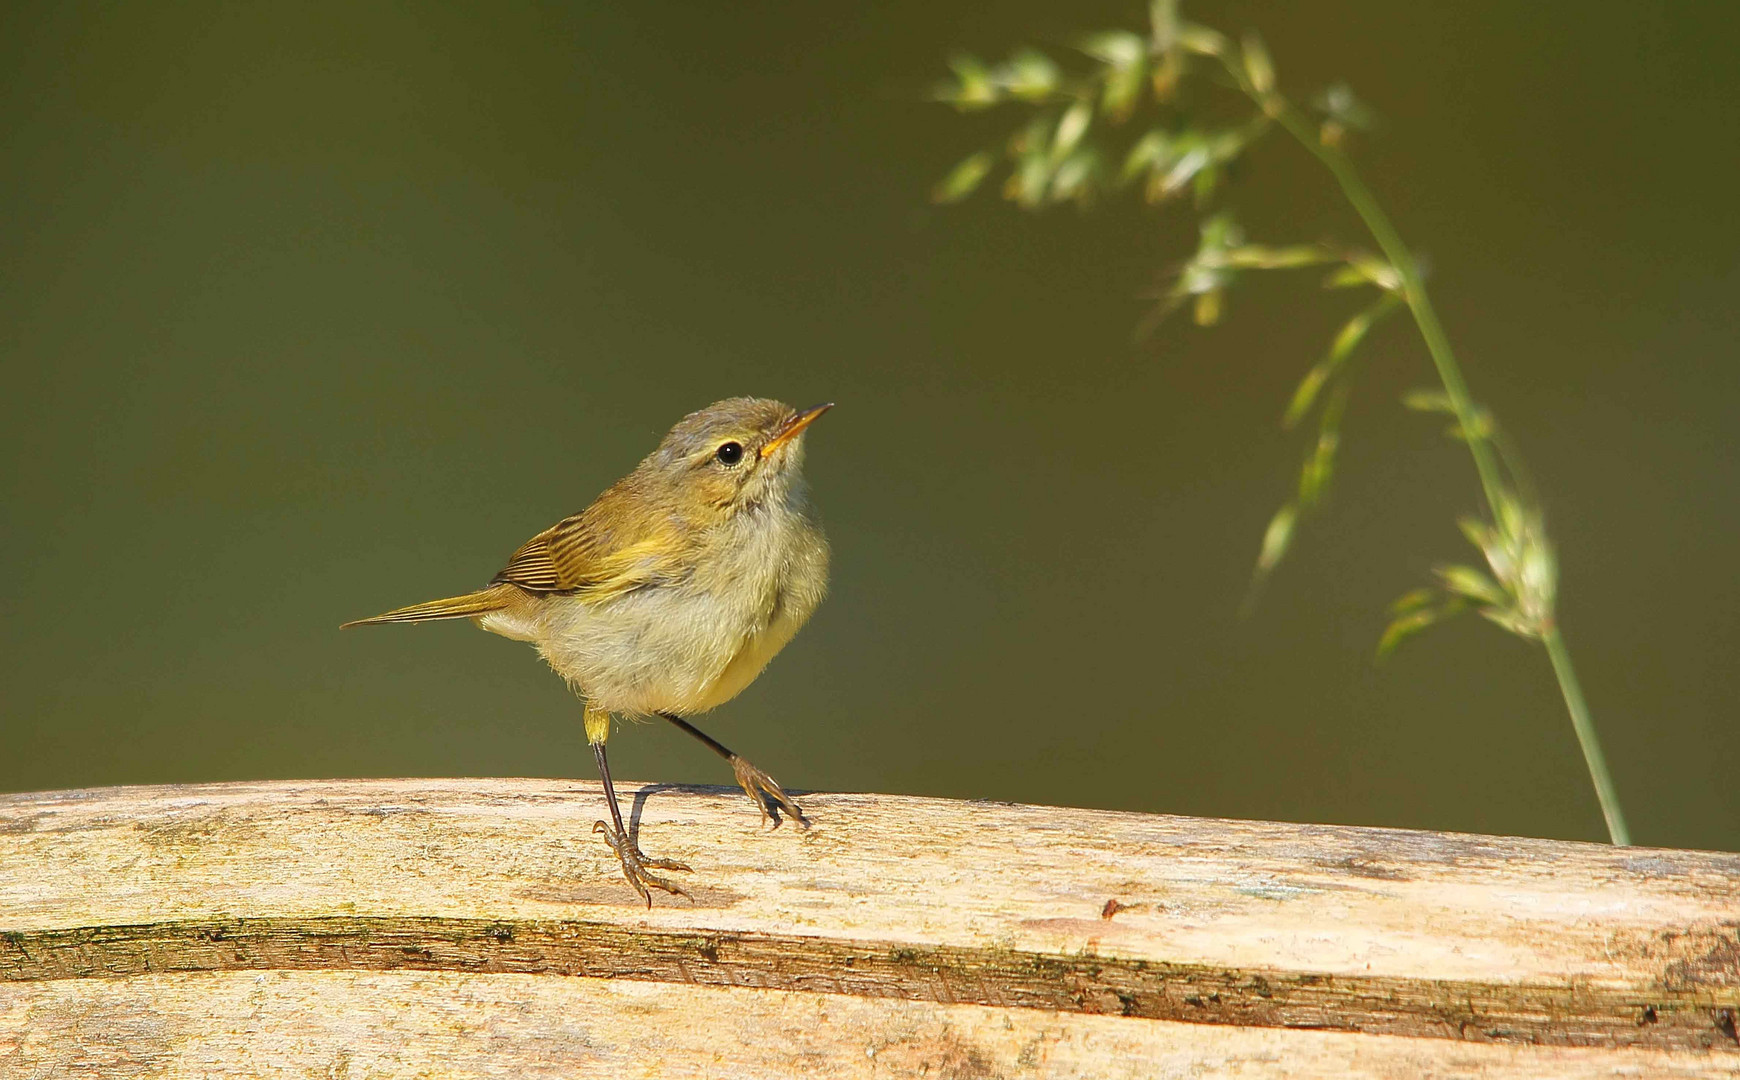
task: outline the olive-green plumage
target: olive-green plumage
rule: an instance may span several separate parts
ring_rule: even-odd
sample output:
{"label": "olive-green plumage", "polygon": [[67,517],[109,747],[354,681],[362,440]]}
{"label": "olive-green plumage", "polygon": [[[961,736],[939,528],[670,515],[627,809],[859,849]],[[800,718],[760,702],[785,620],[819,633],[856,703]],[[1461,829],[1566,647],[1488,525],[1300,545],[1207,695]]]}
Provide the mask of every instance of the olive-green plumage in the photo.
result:
{"label": "olive-green plumage", "polygon": [[468,618],[494,633],[530,642],[586,701],[585,727],[603,775],[615,827],[599,823],[634,887],[650,902],[647,884],[680,893],[680,888],[647,872],[645,866],[678,867],[641,856],[625,838],[604,754],[612,714],[666,716],[730,760],[741,786],[776,823],[778,810],[803,821],[802,814],[776,782],[681,719],[715,707],[740,693],[807,620],[826,592],[829,547],[810,510],[801,470],[805,429],[828,405],[798,411],[773,400],[734,397],[688,415],[632,472],[580,511],[521,545],[487,587],[475,592],[402,608],[344,626]]}

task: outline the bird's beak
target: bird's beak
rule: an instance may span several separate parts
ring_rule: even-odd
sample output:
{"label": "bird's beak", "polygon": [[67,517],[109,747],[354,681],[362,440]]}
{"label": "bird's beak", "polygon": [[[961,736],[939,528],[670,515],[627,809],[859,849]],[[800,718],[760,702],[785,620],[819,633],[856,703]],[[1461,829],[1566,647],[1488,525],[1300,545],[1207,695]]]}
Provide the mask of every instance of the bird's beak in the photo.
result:
{"label": "bird's beak", "polygon": [[833,407],[833,402],[815,405],[798,411],[779,428],[774,435],[760,450],[760,458],[764,460],[780,446],[799,435],[806,427],[825,412]]}

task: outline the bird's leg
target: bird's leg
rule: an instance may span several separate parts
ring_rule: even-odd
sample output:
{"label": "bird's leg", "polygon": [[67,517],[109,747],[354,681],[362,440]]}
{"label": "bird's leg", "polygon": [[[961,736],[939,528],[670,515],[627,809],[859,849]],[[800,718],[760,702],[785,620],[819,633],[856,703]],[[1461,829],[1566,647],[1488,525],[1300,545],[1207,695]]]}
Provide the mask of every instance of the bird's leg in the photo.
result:
{"label": "bird's leg", "polygon": [[609,715],[588,709],[585,717],[588,737],[592,747],[614,828],[604,821],[596,821],[592,831],[603,834],[605,841],[619,858],[626,878],[650,908],[652,903],[648,886],[692,899],[688,893],[675,883],[649,872],[649,868],[688,872],[689,866],[677,861],[652,859],[643,854],[624,826],[607,761],[605,743],[609,728]]}
{"label": "bird's leg", "polygon": [[659,713],[662,717],[696,738],[726,760],[732,767],[737,781],[765,817],[776,827],[781,823],[781,810],[806,828],[811,824],[799,807],[769,774],[750,763],[679,716],[668,713]]}

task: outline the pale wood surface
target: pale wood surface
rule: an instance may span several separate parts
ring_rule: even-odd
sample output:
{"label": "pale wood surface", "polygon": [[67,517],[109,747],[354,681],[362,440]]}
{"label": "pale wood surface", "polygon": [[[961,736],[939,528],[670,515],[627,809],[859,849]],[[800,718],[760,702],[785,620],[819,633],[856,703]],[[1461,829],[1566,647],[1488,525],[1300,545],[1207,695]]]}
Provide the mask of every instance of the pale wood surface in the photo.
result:
{"label": "pale wood surface", "polygon": [[[174,1034],[173,1061],[196,1045],[233,1061],[256,1035],[263,1047],[301,1038],[298,1062],[341,1051],[385,1065],[347,1075],[420,1075],[409,1034],[463,1063],[428,1075],[490,1075],[489,1054],[558,1048],[626,1062],[655,1030],[673,1057],[647,1075],[716,1075],[784,1075],[776,1063],[806,1053],[838,1075],[921,1075],[875,1065],[874,1041],[965,1039],[960,1075],[1112,1075],[1125,1054],[1209,1064],[1204,1075],[1271,1075],[1295,1059],[1354,1075],[1476,1074],[1482,1068],[1506,1075],[1740,1075],[1740,856],[1389,830],[1254,823],[866,795],[808,795],[814,829],[766,829],[739,791],[632,786],[645,851],[689,862],[696,903],[665,899],[647,912],[590,828],[602,807],[596,784],[538,780],[309,781],[0,796],[0,1062],[48,1075],[42,1031],[91,1029],[143,1041]],[[711,1051],[727,1052],[718,1072],[696,1065]]]}

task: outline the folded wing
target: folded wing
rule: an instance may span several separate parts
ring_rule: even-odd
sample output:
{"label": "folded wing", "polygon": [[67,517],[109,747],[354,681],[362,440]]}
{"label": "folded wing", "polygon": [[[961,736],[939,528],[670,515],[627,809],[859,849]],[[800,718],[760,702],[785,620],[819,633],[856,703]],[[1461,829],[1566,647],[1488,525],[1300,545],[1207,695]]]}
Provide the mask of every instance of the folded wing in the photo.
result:
{"label": "folded wing", "polygon": [[491,584],[509,584],[532,592],[570,594],[590,602],[602,602],[635,590],[678,582],[688,573],[686,525],[674,514],[635,504],[646,501],[632,489],[619,485],[606,492],[586,510],[561,521],[520,546]]}

